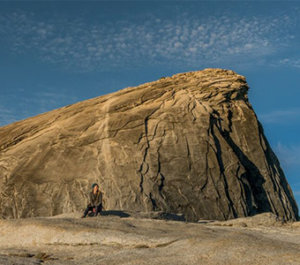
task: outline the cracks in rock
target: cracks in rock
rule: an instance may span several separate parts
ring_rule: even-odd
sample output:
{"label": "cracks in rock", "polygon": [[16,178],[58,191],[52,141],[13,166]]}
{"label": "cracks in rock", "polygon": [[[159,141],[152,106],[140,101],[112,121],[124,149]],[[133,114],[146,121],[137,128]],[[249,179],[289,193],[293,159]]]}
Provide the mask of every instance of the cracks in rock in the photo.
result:
{"label": "cracks in rock", "polygon": [[[147,135],[149,142],[153,140],[154,140],[154,138],[156,134],[158,126],[160,122],[159,120],[155,125],[153,132],[153,134],[151,139],[149,139],[149,135]],[[146,137],[145,133],[142,133],[139,137],[137,142],[134,144],[139,144],[144,137]]]}
{"label": "cracks in rock", "polygon": [[205,171],[206,173],[204,185],[203,183],[201,188],[200,186],[201,193],[204,190],[208,182],[208,172],[209,168],[208,163],[208,158],[209,148],[209,144],[210,143],[206,142],[207,146],[205,156]]}
{"label": "cracks in rock", "polygon": [[271,211],[271,205],[265,190],[264,191],[263,184],[265,181],[259,170],[254,163],[249,160],[249,159],[243,152],[234,142],[230,136],[229,131],[223,129],[215,122],[216,127],[223,138],[231,148],[245,169],[246,170],[245,177],[250,185],[252,192],[253,190],[255,204],[258,208],[256,210],[254,205],[248,205],[249,208],[253,208],[250,211],[250,215],[262,212]]}
{"label": "cracks in rock", "polygon": [[[157,155],[157,173],[155,177],[154,178],[155,181],[160,181],[160,183],[158,185],[158,190],[159,196],[162,198],[158,201],[163,204],[165,209],[168,209],[168,207],[166,203],[165,202],[165,197],[162,191],[163,191],[164,186],[165,178],[164,174],[161,171],[161,166],[160,153],[159,151],[161,146],[161,142],[158,146]],[[149,194],[152,205],[153,210],[155,210],[159,208],[156,202],[156,201],[152,195],[152,193]]]}
{"label": "cracks in rock", "polygon": [[189,102],[187,106],[187,109],[190,114],[191,112],[191,114],[193,118],[193,121],[194,123],[197,119],[195,114],[194,113],[195,108],[196,110],[197,103],[203,107],[206,112],[207,110],[207,108],[203,105],[201,101],[196,99],[195,96],[191,96],[191,93],[187,90],[185,90],[189,98]]}
{"label": "cracks in rock", "polygon": [[[264,187],[263,183],[265,182],[264,177],[256,166],[234,142],[230,135],[232,128],[232,112],[228,112],[228,130],[222,128],[219,115],[215,110],[212,116],[212,121],[222,137],[231,148],[239,160],[242,166],[245,168],[246,172],[239,177],[238,172],[236,173],[245,196],[244,201],[246,205],[248,215],[253,215],[257,213],[271,211],[278,214],[278,209],[276,209],[272,197]],[[283,179],[281,183],[282,176],[279,172],[277,175],[277,169],[275,168],[276,162],[274,159],[275,155],[272,155],[268,145],[266,144],[267,148],[263,148],[263,143],[261,142],[261,146],[264,151],[267,162],[266,168],[269,168],[270,180],[273,182],[274,190],[278,192],[278,199],[282,206],[282,214],[289,218],[293,218],[293,215],[290,211],[288,203],[285,202],[285,194],[291,202],[288,189],[284,184],[285,179]],[[259,127],[258,134],[263,135],[262,128]],[[213,132],[213,137],[216,144],[218,140]],[[216,154],[218,154],[218,143],[217,146],[217,150]],[[276,176],[281,180],[277,181]],[[218,158],[218,163],[220,163],[220,158]],[[281,187],[283,187],[283,192],[281,191]],[[296,208],[293,208],[294,212]]]}
{"label": "cracks in rock", "polygon": [[166,247],[178,241],[180,241],[180,239],[174,239],[176,240],[172,240],[164,243],[157,244],[153,247],[157,248],[162,247]]}
{"label": "cracks in rock", "polygon": [[160,177],[160,180],[161,182],[159,186],[159,193],[162,198],[164,198],[164,195],[163,197],[162,192],[164,185],[165,178],[163,174],[161,172],[159,173]]}
{"label": "cracks in rock", "polygon": [[159,154],[160,145],[157,151],[157,173],[155,179],[158,179],[158,177],[160,178],[160,182],[158,188],[158,192],[162,199],[165,199],[165,197],[162,192],[162,191],[164,187],[165,181],[165,177],[163,173],[161,171],[160,152]]}
{"label": "cracks in rock", "polygon": [[144,190],[143,185],[144,179],[144,175],[148,172],[149,168],[148,164],[147,163],[147,168],[145,172],[143,172],[144,170],[144,166],[146,163],[146,159],[150,145],[148,137],[148,124],[149,116],[147,116],[144,121],[144,126],[146,142],[146,147],[144,153],[143,160],[138,171],[140,174],[140,185],[139,183],[140,188],[140,192],[143,193]]}
{"label": "cracks in rock", "polygon": [[[273,189],[278,192],[278,198],[282,206],[285,216],[289,219],[298,219],[298,208],[296,203],[291,192],[283,171],[280,166],[280,164],[277,158],[273,152],[267,140],[264,135],[263,128],[258,120],[258,132],[261,146],[266,158],[267,163],[270,177],[273,185]],[[271,204],[273,205],[273,201],[268,197]],[[265,148],[262,142],[264,140]],[[287,204],[286,200],[289,202]],[[272,207],[276,210],[274,206]]]}
{"label": "cracks in rock", "polygon": [[[158,108],[154,109],[149,115],[145,117],[144,122],[144,135],[143,137],[139,137],[138,143],[140,143],[141,139],[144,138],[145,138],[146,142],[146,146],[144,152],[142,163],[141,163],[138,171],[140,175],[140,185],[139,183],[140,188],[140,192],[143,193],[144,192],[144,188],[143,186],[144,182],[144,178],[146,174],[149,170],[149,166],[146,160],[150,146],[150,141],[151,141],[155,138],[157,126],[156,126],[153,134],[152,139],[149,139],[149,127],[148,123],[150,118],[154,113],[160,109],[163,103],[161,103]],[[146,165],[146,169],[145,167]]]}
{"label": "cracks in rock", "polygon": [[192,114],[193,118],[193,122],[197,121],[196,120],[196,117],[194,113],[194,109],[196,108],[196,104],[195,101],[190,101],[188,104],[188,112]]}
{"label": "cracks in rock", "polygon": [[112,138],[116,137],[119,132],[122,131],[127,130],[131,130],[139,127],[143,124],[141,123],[131,127],[127,127],[127,125],[133,122],[136,122],[134,121],[127,121],[125,124],[120,127],[116,129],[112,129],[108,131],[112,132],[113,136],[110,138]]}
{"label": "cracks in rock", "polygon": [[153,197],[151,191],[149,195],[149,196],[152,206],[152,210],[154,211],[158,208],[155,200]]}
{"label": "cracks in rock", "polygon": [[186,135],[185,137],[186,146],[187,150],[187,154],[188,166],[189,171],[191,171],[192,166],[191,159],[191,155],[190,148]]}
{"label": "cracks in rock", "polygon": [[[218,196],[218,198],[221,198],[221,196],[219,192],[219,190],[211,173],[211,170],[209,170],[209,175],[214,186],[216,192]],[[215,152],[214,147],[214,145],[213,147],[210,143],[209,145],[214,152]]]}
{"label": "cracks in rock", "polygon": [[19,136],[14,139],[11,142],[4,144],[0,147],[0,151],[2,151],[9,148],[9,147],[17,145],[19,143],[26,138],[27,135],[25,134],[20,136]]}
{"label": "cracks in rock", "polygon": [[[151,146],[150,142],[155,139],[160,121],[154,124],[155,127],[151,129],[151,133],[150,135],[149,121],[155,112],[162,108],[162,107],[169,98],[169,97],[163,100],[160,105],[156,108],[149,114],[145,117],[144,122],[144,133],[140,135],[138,140],[135,144],[140,144],[145,137],[145,143],[142,144],[143,154],[143,159],[138,170],[140,177],[140,181],[139,185],[140,189],[140,193],[147,197],[150,201],[152,205],[153,210],[157,209],[158,207],[157,203],[154,197],[156,195],[152,193],[147,194],[144,188],[145,178],[146,174],[149,172],[150,168],[147,162],[149,151]],[[159,143],[157,151],[157,173],[154,178],[156,181],[159,180],[158,187],[158,192],[161,198],[160,202],[164,204],[165,197],[163,193],[163,190],[165,182],[165,177],[161,170],[161,162],[159,149],[162,143]],[[172,91],[170,98],[174,99],[175,95],[175,91]],[[166,134],[164,129],[163,136]]]}
{"label": "cracks in rock", "polygon": [[244,173],[242,174],[239,173],[241,167],[239,163],[238,162],[238,166],[235,175],[238,180],[239,180],[238,182],[240,186],[240,196],[242,201],[241,206],[242,207],[244,216],[248,216],[250,213],[250,209],[252,208],[253,198],[251,190],[249,188],[250,186],[248,182]]}
{"label": "cracks in rock", "polygon": [[222,156],[221,144],[220,144],[219,140],[214,132],[214,127],[215,125],[218,129],[220,125],[220,121],[218,127],[218,120],[214,119],[216,118],[212,116],[210,116],[210,128],[211,134],[213,138],[214,142],[216,148],[215,153],[218,163],[220,170],[220,174],[222,177],[224,185],[224,190],[229,203],[230,210],[231,210],[234,217],[235,219],[238,216],[235,208],[233,202],[229,193],[229,190],[227,178],[225,174],[224,165],[223,161]]}
{"label": "cracks in rock", "polygon": [[270,197],[270,196],[269,192],[265,193],[267,194],[267,197],[269,201],[271,207],[273,211],[274,213],[275,211],[275,213],[278,217],[278,212],[274,204],[274,203]]}
{"label": "cracks in rock", "polygon": [[157,160],[158,164],[158,168],[156,177],[157,179],[160,175],[160,183],[158,187],[158,190],[160,195],[164,200],[165,198],[162,193],[162,192],[164,185],[165,178],[161,171],[161,167],[160,156],[159,149],[157,152],[158,156]]}
{"label": "cracks in rock", "polygon": [[228,116],[227,114],[228,124],[229,132],[232,132],[232,121],[233,113],[229,108],[228,111]]}

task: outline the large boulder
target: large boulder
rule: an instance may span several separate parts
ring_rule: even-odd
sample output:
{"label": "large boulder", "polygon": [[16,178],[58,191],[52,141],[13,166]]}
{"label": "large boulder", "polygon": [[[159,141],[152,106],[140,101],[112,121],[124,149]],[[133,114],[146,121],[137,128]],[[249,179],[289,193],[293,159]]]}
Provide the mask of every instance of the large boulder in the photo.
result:
{"label": "large boulder", "polygon": [[0,216],[4,218],[15,218],[35,216],[49,216],[83,209],[87,202],[87,194],[93,182],[98,182],[104,194],[104,209],[143,211],[158,210],[173,213],[183,213],[188,220],[209,219],[223,220],[254,215],[263,212],[271,212],[287,220],[294,220],[298,218],[298,209],[291,190],[278,161],[270,147],[247,97],[248,86],[244,77],[230,70],[214,69],[206,69],[201,71],[178,74],[135,87],[130,87],[117,92],[68,106],[0,128]]}

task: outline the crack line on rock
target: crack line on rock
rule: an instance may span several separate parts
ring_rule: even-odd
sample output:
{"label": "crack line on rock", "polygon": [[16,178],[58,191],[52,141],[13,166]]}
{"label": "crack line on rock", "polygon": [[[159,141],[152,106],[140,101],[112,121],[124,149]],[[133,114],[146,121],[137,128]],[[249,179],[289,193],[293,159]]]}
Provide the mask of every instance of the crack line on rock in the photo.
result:
{"label": "crack line on rock", "polygon": [[185,137],[187,152],[188,167],[189,171],[190,172],[192,168],[192,164],[191,157],[190,147],[186,136]]}
{"label": "crack line on rock", "polygon": [[[149,166],[147,162],[146,164],[146,160],[148,153],[148,151],[150,147],[150,140],[151,142],[154,138],[156,133],[156,128],[158,127],[155,128],[152,139],[149,139],[149,128],[148,123],[150,119],[151,116],[160,109],[163,103],[163,102],[157,107],[159,108],[155,108],[150,114],[145,117],[144,122],[144,137],[146,141],[146,146],[144,152],[143,159],[141,163],[138,171],[140,175],[140,185],[139,183],[140,188],[140,192],[143,193],[144,189],[143,185],[144,183],[144,178],[145,174],[149,171]],[[146,171],[144,172],[143,173],[145,164],[147,165]]]}
{"label": "crack line on rock", "polygon": [[224,171],[224,163],[223,163],[221,147],[219,139],[217,137],[214,132],[214,126],[216,126],[220,131],[221,129],[222,128],[219,129],[218,124],[218,122],[220,127],[221,125],[220,120],[215,118],[216,117],[212,116],[210,118],[210,128],[211,134],[213,138],[215,144],[216,150],[214,150],[218,163],[220,170],[220,174],[223,180],[225,194],[228,200],[229,204],[229,208],[231,211],[235,219],[236,217],[237,219],[237,214],[235,209],[234,204],[229,193],[229,188],[227,178]]}
{"label": "crack line on rock", "polygon": [[[261,124],[258,121],[258,130],[260,145],[265,155],[266,161],[266,168],[267,168],[273,185],[273,189],[278,192],[278,197],[283,209],[285,216],[292,219],[293,212],[297,212],[297,208],[293,204],[294,200],[289,191],[287,187],[288,185],[285,178],[284,173],[281,168],[278,160],[274,154],[266,138],[265,138]],[[263,147],[262,140],[264,141],[266,147],[266,151]],[[277,163],[278,167],[278,171],[275,167]],[[291,210],[289,206],[293,207]],[[286,203],[286,199],[289,203]]]}
{"label": "crack line on rock", "polygon": [[206,174],[205,181],[201,188],[200,187],[201,192],[203,191],[206,186],[208,182],[208,158],[209,148],[209,144],[210,143],[206,142],[206,147],[207,145],[205,156],[206,159],[205,164],[205,170]]}
{"label": "crack line on rock", "polygon": [[143,193],[144,187],[143,189],[144,175],[148,170],[148,167],[147,170],[144,174],[143,172],[145,162],[146,164],[146,159],[148,151],[150,147],[150,145],[148,137],[148,124],[149,116],[147,116],[144,121],[144,128],[145,132],[146,146],[143,157],[143,160],[141,164],[139,169],[140,177],[140,192]]}
{"label": "crack line on rock", "polygon": [[216,122],[216,127],[223,138],[231,148],[245,169],[246,171],[246,178],[250,185],[251,189],[256,195],[254,198],[257,209],[252,207],[251,214],[253,214],[261,212],[272,211],[272,207],[270,203],[270,199],[265,190],[264,189],[263,184],[265,180],[259,170],[253,162],[249,160],[249,159],[243,152],[234,142],[230,136],[228,131],[219,127]]}

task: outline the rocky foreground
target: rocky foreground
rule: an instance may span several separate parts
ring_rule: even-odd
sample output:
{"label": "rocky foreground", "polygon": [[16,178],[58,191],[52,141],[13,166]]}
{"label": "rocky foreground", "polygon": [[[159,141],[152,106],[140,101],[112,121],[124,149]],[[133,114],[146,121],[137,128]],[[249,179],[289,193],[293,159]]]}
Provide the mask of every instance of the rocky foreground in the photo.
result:
{"label": "rocky foreground", "polygon": [[181,221],[182,216],[170,215],[165,215],[161,213],[139,213],[115,211],[104,212],[105,216],[82,219],[78,218],[80,214],[67,214],[53,217],[5,220],[0,220],[0,264],[13,265],[30,264],[95,264],[99,265],[126,264],[162,264],[167,265],[198,264],[252,264],[300,264],[300,222],[285,223],[270,212],[252,217],[242,218],[222,222],[201,220],[196,223],[189,223]]}

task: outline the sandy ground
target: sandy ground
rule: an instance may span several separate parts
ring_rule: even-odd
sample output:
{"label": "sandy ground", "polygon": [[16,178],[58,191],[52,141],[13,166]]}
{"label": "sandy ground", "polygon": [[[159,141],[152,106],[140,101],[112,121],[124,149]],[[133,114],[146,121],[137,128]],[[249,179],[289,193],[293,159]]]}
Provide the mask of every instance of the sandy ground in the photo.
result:
{"label": "sandy ground", "polygon": [[[81,219],[79,213],[64,215],[48,218],[40,218],[0,220],[0,264],[14,265],[27,264],[90,264],[108,265],[117,264],[165,264],[223,264],[300,264],[300,222],[284,224],[274,216],[270,214],[263,214],[255,217],[238,219],[225,222],[218,222],[203,220],[197,223],[188,223],[183,221],[165,220],[158,220],[159,216],[134,213],[112,212],[103,216]],[[162,216],[166,218],[180,220],[180,217],[170,217]]]}

